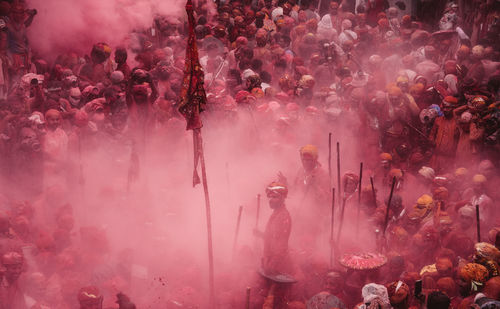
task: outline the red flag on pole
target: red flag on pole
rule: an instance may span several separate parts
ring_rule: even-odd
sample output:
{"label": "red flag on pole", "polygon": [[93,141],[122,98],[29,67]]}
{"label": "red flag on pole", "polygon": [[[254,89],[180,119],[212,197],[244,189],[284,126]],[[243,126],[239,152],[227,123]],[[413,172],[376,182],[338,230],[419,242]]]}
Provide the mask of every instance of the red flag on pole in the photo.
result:
{"label": "red flag on pole", "polygon": [[195,23],[192,0],[187,0],[186,6],[186,10],[188,18],[188,39],[183,82],[178,110],[185,118],[187,122],[187,130],[193,130],[194,156],[193,187],[201,181],[197,171],[198,162],[201,166],[202,178],[205,198],[207,229],[208,251],[209,275],[209,309],[215,308],[214,268],[212,239],[211,216],[211,211],[205,162],[203,151],[203,143],[201,133],[202,123],[200,117],[200,113],[204,111],[207,102],[204,86],[204,74],[199,61],[195,35],[194,31]]}
{"label": "red flag on pole", "polygon": [[200,118],[200,113],[204,111],[207,102],[204,86],[204,73],[199,61],[198,51],[196,43],[196,39],[194,30],[195,22],[192,1],[188,0],[186,4],[186,10],[188,18],[188,37],[185,62],[183,82],[180,95],[180,101],[178,107],[179,112],[184,116],[187,122],[186,130],[193,130],[194,156],[193,186],[200,183],[200,179],[198,175],[197,168],[200,157],[200,145],[199,130],[203,125]]}

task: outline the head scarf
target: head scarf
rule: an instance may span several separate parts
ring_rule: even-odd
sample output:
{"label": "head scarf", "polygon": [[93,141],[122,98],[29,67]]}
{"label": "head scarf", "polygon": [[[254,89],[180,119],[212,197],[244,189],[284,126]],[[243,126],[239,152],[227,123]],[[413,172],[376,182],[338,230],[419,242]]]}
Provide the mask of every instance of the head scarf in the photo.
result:
{"label": "head scarf", "polygon": [[77,297],[79,302],[85,302],[100,303],[102,300],[102,296],[99,291],[97,287],[93,286],[87,286],[89,287],[85,287],[81,288],[79,292]]}
{"label": "head scarf", "polygon": [[496,262],[500,262],[500,250],[496,248],[496,247],[489,243],[483,242],[479,242],[481,243],[477,243],[474,245],[475,253],[476,255],[486,260],[491,260]]}
{"label": "head scarf", "polygon": [[426,179],[430,180],[434,179],[435,175],[435,171],[432,168],[424,166],[417,172]]}
{"label": "head scarf", "polygon": [[390,304],[393,306],[400,304],[406,301],[410,295],[410,291],[409,286],[405,283],[401,281],[397,281],[388,285],[387,288]]}
{"label": "head scarf", "polygon": [[468,170],[466,168],[462,167],[455,169],[455,176],[463,176],[467,174],[468,172]]}
{"label": "head scarf", "polygon": [[473,183],[478,184],[482,184],[486,182],[487,180],[485,176],[481,174],[477,174],[473,176],[473,180],[472,178]]}
{"label": "head scarf", "polygon": [[440,107],[438,106],[439,105],[433,104],[428,107],[431,109],[433,109],[437,111],[438,115],[439,116],[443,116],[443,112],[442,112]]}
{"label": "head scarf", "polygon": [[288,192],[287,186],[284,184],[276,181],[271,183],[266,187],[266,194],[270,193],[271,192],[278,193],[284,196],[285,197],[287,196]]}
{"label": "head scarf", "polygon": [[487,268],[480,264],[474,263],[469,263],[459,269],[459,277],[471,284],[471,291],[479,291],[484,284],[488,278],[489,274]]}
{"label": "head scarf", "polygon": [[381,153],[379,157],[380,157],[380,160],[385,161],[392,161],[392,155],[389,153]]}
{"label": "head scarf", "polygon": [[372,283],[365,285],[362,289],[362,295],[364,304],[378,301],[381,306],[382,304],[382,309],[386,309],[390,308],[390,303],[388,295],[387,289],[385,286],[373,283]]}
{"label": "head scarf", "polygon": [[317,159],[318,157],[318,149],[316,146],[312,145],[306,145],[300,148],[300,156],[309,155],[314,158],[312,159]]}

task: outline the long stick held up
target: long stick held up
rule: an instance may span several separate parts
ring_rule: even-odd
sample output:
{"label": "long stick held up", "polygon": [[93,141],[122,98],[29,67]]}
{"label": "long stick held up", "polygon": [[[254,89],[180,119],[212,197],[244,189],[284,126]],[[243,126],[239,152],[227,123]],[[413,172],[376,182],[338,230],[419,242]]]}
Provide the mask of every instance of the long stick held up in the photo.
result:
{"label": "long stick held up", "polygon": [[332,188],[331,210],[331,221],[330,240],[330,268],[333,268],[333,252],[334,248],[333,244],[334,234],[334,224],[335,204],[335,188]]}
{"label": "long stick held up", "polygon": [[331,163],[332,145],[332,134],[330,131],[328,141],[328,164],[329,182],[329,187],[333,186],[332,185],[332,174]]}
{"label": "long stick held up", "polygon": [[336,145],[337,159],[337,189],[338,195],[337,193],[338,199],[338,203],[340,206],[341,202],[342,194],[340,194],[341,190],[341,180],[340,161],[340,145],[338,141]]}
{"label": "long stick held up", "polygon": [[383,231],[383,235],[385,238],[385,235],[388,223],[389,217],[389,213],[391,205],[392,197],[393,197],[393,193],[396,181],[396,177],[394,175],[391,187],[390,195],[388,201],[387,207],[384,224]]}
{"label": "long stick held up", "polygon": [[237,242],[240,226],[241,218],[243,207],[244,206],[240,206],[239,209],[238,214],[236,228],[233,243],[233,259],[236,251],[237,243]]}
{"label": "long stick held up", "polygon": [[361,162],[360,165],[359,179],[358,192],[358,199],[357,212],[356,233],[356,237],[358,237],[359,233],[359,224],[360,218],[361,200],[362,181],[363,171],[363,162]]}
{"label": "long stick held up", "polygon": [[342,199],[342,204],[341,208],[339,226],[337,236],[337,244],[340,240],[340,238],[343,226],[344,217],[345,209],[347,198],[345,195]]}
{"label": "long stick held up", "polygon": [[211,212],[211,207],[207,179],[205,162],[203,148],[203,142],[201,134],[201,129],[193,129],[193,137],[198,146],[198,150],[200,153],[200,162],[202,173],[202,180],[204,191],[205,200],[206,218],[207,228],[208,250],[209,277],[209,307],[214,309],[215,305],[215,297],[214,274],[213,245],[212,233]]}
{"label": "long stick held up", "polygon": [[377,206],[377,202],[376,193],[374,185],[373,177],[371,175],[370,178],[371,188],[372,192],[374,205],[375,209]]}
{"label": "long stick held up", "polygon": [[477,241],[478,243],[481,242],[480,227],[480,218],[479,205],[477,205],[475,206],[476,210],[476,218],[477,234]]}
{"label": "long stick held up", "polygon": [[259,193],[257,196],[257,203],[256,218],[255,227],[257,230],[258,226],[260,212],[261,196]]}

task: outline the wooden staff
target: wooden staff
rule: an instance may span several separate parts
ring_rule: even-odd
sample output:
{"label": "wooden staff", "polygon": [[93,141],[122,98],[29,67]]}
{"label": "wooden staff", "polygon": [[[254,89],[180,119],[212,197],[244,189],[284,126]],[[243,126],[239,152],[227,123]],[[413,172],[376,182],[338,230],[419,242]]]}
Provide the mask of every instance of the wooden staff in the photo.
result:
{"label": "wooden staff", "polygon": [[481,242],[480,227],[480,217],[479,206],[478,204],[475,206],[476,210],[476,217],[477,235],[477,241],[478,243]]}
{"label": "wooden staff", "polygon": [[215,308],[215,296],[214,273],[213,248],[212,228],[211,219],[211,206],[210,202],[206,171],[206,167],[205,162],[203,148],[203,142],[201,133],[201,129],[193,129],[193,138],[198,146],[199,156],[200,163],[202,172],[202,181],[204,190],[205,204],[206,215],[207,231],[208,248],[209,284],[209,308]]}
{"label": "wooden staff", "polygon": [[334,234],[334,223],[335,203],[335,188],[332,188],[331,210],[331,221],[330,240],[330,267],[332,270],[334,262],[333,253],[334,248],[333,244]]}
{"label": "wooden staff", "polygon": [[331,148],[332,144],[331,141],[332,143],[331,137],[332,139],[332,134],[330,131],[328,141],[328,150],[329,148],[328,155],[328,164],[329,182],[329,187],[333,186],[332,185],[332,178],[331,161],[331,154],[332,150]]}
{"label": "wooden staff", "polygon": [[256,216],[255,229],[258,229],[258,225],[260,212],[261,196],[259,193],[257,196],[257,207]]}
{"label": "wooden staff", "polygon": [[247,309],[250,309],[250,299],[251,291],[251,287],[247,287],[246,292],[246,304],[245,308]]}
{"label": "wooden staff", "polygon": [[340,192],[342,192],[341,189],[341,181],[340,162],[340,146],[338,141],[336,145],[337,157],[337,181],[338,203],[340,204],[342,198]]}
{"label": "wooden staff", "polygon": [[370,180],[372,192],[374,204],[375,208],[377,208],[376,192],[374,186],[373,178],[374,177],[370,176]]}
{"label": "wooden staff", "polygon": [[360,218],[361,200],[362,181],[363,171],[363,162],[361,162],[360,165],[359,181],[358,192],[357,218],[356,227],[356,238],[358,238],[359,234],[359,224]]}
{"label": "wooden staff", "polygon": [[240,206],[239,209],[237,219],[236,228],[233,243],[233,260],[235,255],[236,252],[237,240],[239,232],[240,226],[241,218],[243,207],[244,206]]}
{"label": "wooden staff", "polygon": [[343,227],[344,215],[345,211],[345,207],[347,199],[344,193],[344,197],[342,199],[342,204],[340,217],[339,226],[337,237],[337,243],[338,243],[340,239],[341,233]]}
{"label": "wooden staff", "polygon": [[388,202],[387,207],[384,224],[383,229],[383,236],[385,240],[385,235],[389,219],[389,213],[391,205],[392,197],[393,197],[393,193],[396,181],[396,177],[394,175],[393,179],[390,193]]}

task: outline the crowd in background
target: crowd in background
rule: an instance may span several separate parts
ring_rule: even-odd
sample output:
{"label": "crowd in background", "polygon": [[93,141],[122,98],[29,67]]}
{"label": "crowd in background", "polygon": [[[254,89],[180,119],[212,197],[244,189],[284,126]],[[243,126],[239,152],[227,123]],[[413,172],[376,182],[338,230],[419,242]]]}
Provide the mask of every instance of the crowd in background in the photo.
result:
{"label": "crowd in background", "polygon": [[[388,237],[377,236],[377,245],[383,248],[388,263],[378,270],[354,271],[338,265],[331,269],[328,261],[312,262],[311,256],[288,253],[294,261],[290,271],[298,281],[291,288],[281,289],[279,284],[248,282],[239,278],[221,278],[216,295],[219,308],[244,308],[244,285],[252,285],[251,308],[445,308],[500,308],[500,190],[500,98],[500,3],[496,1],[413,1],[411,6],[400,0],[390,6],[388,1],[242,0],[212,3],[195,2],[196,36],[207,96],[207,110],[201,114],[208,127],[246,123],[243,137],[275,150],[301,143],[302,168],[294,181],[281,175],[274,185],[292,192],[306,192],[309,209],[290,225],[302,231],[303,244],[310,244],[319,232],[313,222],[322,222],[329,213],[331,180],[318,161],[318,146],[331,128],[348,131],[367,172],[361,185],[361,217],[375,234],[386,228]],[[100,262],[103,248],[101,231],[94,229],[82,230],[75,241],[75,218],[71,206],[61,202],[59,184],[75,187],[83,183],[77,159],[91,150],[118,144],[126,146],[133,159],[154,136],[165,134],[172,138],[182,134],[186,122],[176,110],[183,81],[187,30],[186,17],[157,16],[150,27],[130,33],[131,45],[111,47],[103,42],[88,45],[88,55],[65,51],[45,58],[28,41],[28,32],[41,8],[31,9],[22,1],[0,1],[0,183],[9,190],[0,190],[0,308],[101,308],[107,283],[90,280]],[[171,308],[207,308],[204,303],[184,295],[183,303],[170,303]],[[351,196],[358,186],[357,174],[343,175],[345,191],[353,181]],[[394,178],[397,182],[389,210],[389,225],[384,227],[389,192]],[[125,294],[118,294],[118,308],[136,308]],[[125,283],[130,272],[125,266],[114,273]],[[476,205],[480,210],[481,242],[477,242]],[[422,281],[422,294],[415,295],[415,282]],[[377,195],[370,189],[369,176],[374,178]],[[77,286],[90,281],[93,286]],[[128,177],[135,178],[134,168]]]}

